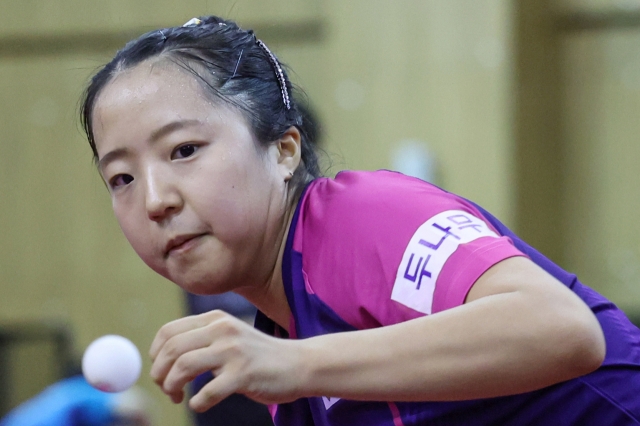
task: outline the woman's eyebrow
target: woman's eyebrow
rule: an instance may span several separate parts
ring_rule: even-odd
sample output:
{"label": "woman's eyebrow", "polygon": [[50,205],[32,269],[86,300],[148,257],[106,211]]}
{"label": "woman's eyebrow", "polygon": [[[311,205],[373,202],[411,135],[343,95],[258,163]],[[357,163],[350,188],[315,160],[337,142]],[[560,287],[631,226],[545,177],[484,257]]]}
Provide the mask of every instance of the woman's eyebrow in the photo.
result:
{"label": "woman's eyebrow", "polygon": [[186,127],[191,127],[200,125],[203,123],[199,120],[195,119],[186,119],[182,120],[177,120],[169,123],[152,132],[150,138],[150,142],[154,142],[171,133],[178,130],[182,129]]}
{"label": "woman's eyebrow", "polygon": [[98,162],[98,169],[100,172],[102,174],[106,166],[110,163],[120,158],[127,156],[130,151],[126,148],[119,148],[105,154]]}
{"label": "woman's eyebrow", "polygon": [[[202,125],[202,121],[195,119],[187,119],[183,120],[177,120],[169,123],[153,131],[149,139],[152,143],[173,132],[188,127],[192,127]],[[100,159],[98,163],[98,169],[102,172],[107,165],[112,162],[128,155],[129,151],[126,147],[121,148],[109,152]]]}

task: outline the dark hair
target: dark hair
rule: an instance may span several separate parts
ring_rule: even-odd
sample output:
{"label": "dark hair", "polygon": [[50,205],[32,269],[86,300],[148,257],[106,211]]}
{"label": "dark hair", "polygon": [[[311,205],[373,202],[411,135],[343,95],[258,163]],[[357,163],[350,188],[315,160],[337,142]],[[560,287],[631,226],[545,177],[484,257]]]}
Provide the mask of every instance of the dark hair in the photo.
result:
{"label": "dark hair", "polygon": [[[277,140],[293,125],[299,130],[302,140],[301,156],[303,160],[291,179],[289,186],[295,199],[302,191],[308,182],[321,175],[313,138],[316,126],[306,108],[300,105],[298,95],[291,96],[293,88],[284,70],[278,72],[279,61],[259,44],[252,30],[245,31],[234,22],[213,16],[199,18],[189,25],[162,29],[147,33],[127,43],[112,60],[93,76],[84,94],[80,112],[82,124],[96,161],[98,157],[94,136],[92,116],[96,101],[103,88],[120,72],[133,67],[148,59],[161,56],[167,58],[183,69],[193,74],[208,92],[224,102],[238,108],[244,115],[254,135],[261,145],[266,146]],[[284,93],[288,94],[289,107],[285,104]],[[284,82],[286,91],[280,86]]]}

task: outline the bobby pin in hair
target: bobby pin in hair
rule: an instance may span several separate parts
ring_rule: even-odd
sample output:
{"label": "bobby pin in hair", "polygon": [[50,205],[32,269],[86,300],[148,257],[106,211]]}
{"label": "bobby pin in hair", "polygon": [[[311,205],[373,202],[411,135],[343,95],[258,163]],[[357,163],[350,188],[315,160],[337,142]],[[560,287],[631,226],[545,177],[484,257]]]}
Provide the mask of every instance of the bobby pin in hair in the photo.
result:
{"label": "bobby pin in hair", "polygon": [[242,49],[240,53],[239,57],[237,61],[232,75],[229,79],[229,80],[234,78],[237,74],[237,72],[239,65],[241,59],[243,54],[244,49]]}

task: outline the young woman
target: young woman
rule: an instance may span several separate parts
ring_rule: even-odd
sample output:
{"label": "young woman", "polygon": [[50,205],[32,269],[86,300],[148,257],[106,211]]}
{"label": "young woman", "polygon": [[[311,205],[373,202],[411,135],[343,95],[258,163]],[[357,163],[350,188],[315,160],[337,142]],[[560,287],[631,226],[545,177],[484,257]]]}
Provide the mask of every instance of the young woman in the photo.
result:
{"label": "young woman", "polygon": [[115,214],[131,246],[151,268],[193,294],[215,294],[234,290],[259,308],[255,329],[220,311],[175,320],[160,329],[151,347],[152,377],[174,402],[183,401],[185,384],[209,370],[215,377],[188,401],[192,409],[202,412],[234,392],[270,405],[276,425],[625,425],[640,424],[640,333],[615,306],[539,254],[478,205],[424,182],[392,172],[341,172],[333,179],[320,176],[305,117],[301,113],[288,78],[275,56],[254,34],[218,17],[207,17],[148,33],[129,43],[90,81],[81,115],[101,175],[108,184]]}

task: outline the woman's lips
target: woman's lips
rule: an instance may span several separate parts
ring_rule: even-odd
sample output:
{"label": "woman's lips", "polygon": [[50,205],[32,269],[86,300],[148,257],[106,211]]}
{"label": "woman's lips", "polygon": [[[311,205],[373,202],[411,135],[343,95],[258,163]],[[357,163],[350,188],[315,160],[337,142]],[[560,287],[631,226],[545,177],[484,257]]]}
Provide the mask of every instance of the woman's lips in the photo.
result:
{"label": "woman's lips", "polygon": [[168,243],[165,250],[165,256],[168,257],[168,256],[181,254],[188,251],[197,245],[201,241],[201,237],[207,234],[190,234],[186,235],[183,235],[172,238]]}

